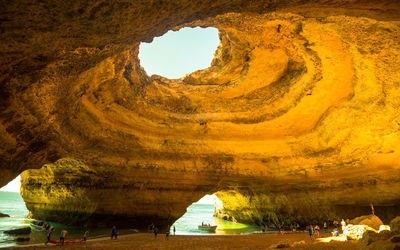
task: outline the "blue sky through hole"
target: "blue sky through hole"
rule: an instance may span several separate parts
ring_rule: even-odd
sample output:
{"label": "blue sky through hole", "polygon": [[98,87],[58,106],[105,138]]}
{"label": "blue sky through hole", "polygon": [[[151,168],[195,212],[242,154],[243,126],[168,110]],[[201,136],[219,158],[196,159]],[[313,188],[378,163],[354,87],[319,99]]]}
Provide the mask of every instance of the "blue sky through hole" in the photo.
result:
{"label": "blue sky through hole", "polygon": [[146,73],[150,76],[154,74],[160,75],[172,79],[180,78],[181,77],[196,70],[203,69],[209,67],[214,56],[214,53],[219,44],[218,29],[212,27],[204,28],[197,27],[195,28],[189,28],[187,27],[175,32],[173,31],[169,31],[161,37],[155,37],[152,43],[141,43],[139,47],[139,57],[141,66],[145,69]]}

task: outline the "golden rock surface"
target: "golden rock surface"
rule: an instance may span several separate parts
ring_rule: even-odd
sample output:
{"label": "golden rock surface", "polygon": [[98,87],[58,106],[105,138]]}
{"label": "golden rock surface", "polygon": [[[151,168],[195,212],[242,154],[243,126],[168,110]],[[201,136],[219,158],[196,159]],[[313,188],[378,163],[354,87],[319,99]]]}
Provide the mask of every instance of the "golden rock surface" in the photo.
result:
{"label": "golden rock surface", "polygon": [[[9,1],[1,13],[0,74],[0,185],[5,184],[24,170],[32,169],[22,175],[22,194],[28,208],[37,218],[57,220],[74,224],[87,223],[107,224],[111,220],[118,220],[141,227],[154,220],[166,225],[181,216],[189,205],[207,193],[217,192],[227,211],[239,219],[258,223],[263,220],[293,221],[326,220],[354,211],[354,216],[362,215],[372,202],[378,208],[376,212],[383,220],[393,218],[400,205],[400,4],[396,1],[234,1],[85,1],[66,4],[63,0],[45,4],[39,1]],[[221,42],[211,66],[178,79],[168,79],[155,75],[148,77],[140,66],[137,55],[139,42],[147,41],[168,31],[187,26],[211,26],[219,29]]]}

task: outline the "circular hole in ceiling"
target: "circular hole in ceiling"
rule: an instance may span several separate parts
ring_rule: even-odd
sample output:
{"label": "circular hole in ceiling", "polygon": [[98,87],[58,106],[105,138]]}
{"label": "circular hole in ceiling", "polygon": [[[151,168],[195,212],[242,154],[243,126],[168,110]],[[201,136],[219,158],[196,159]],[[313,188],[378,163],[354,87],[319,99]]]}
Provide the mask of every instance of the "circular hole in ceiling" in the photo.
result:
{"label": "circular hole in ceiling", "polygon": [[185,27],[177,31],[169,31],[162,36],[158,37],[155,37],[151,43],[141,43],[139,47],[139,56],[140,64],[149,76],[155,74],[168,78],[173,79],[179,78],[194,71],[209,67],[214,56],[214,53],[219,44],[218,29],[213,27],[203,28],[198,27],[192,28]]}

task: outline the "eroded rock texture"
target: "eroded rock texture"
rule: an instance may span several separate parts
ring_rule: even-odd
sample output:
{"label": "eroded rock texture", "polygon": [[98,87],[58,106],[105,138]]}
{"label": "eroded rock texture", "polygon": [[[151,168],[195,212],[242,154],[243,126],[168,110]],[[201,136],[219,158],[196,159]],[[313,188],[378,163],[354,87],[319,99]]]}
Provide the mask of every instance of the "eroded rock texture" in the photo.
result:
{"label": "eroded rock texture", "polygon": [[[0,118],[0,183],[4,184],[26,169],[34,169],[23,175],[22,194],[28,207],[37,218],[67,222],[73,224],[106,224],[110,221],[120,221],[142,228],[155,219],[164,226],[184,214],[186,207],[206,194],[218,191],[227,212],[239,219],[258,223],[262,220],[298,221],[325,220],[344,215],[359,216],[367,211],[370,203],[374,203],[377,215],[384,220],[398,214],[400,202],[400,148],[400,7],[397,1],[238,1],[85,1],[65,4],[65,2],[13,1],[2,4],[5,8],[1,11]],[[173,80],[145,74],[137,59],[139,41],[150,41],[153,37],[184,26],[212,26],[219,29],[221,42],[211,66],[207,69]]]}

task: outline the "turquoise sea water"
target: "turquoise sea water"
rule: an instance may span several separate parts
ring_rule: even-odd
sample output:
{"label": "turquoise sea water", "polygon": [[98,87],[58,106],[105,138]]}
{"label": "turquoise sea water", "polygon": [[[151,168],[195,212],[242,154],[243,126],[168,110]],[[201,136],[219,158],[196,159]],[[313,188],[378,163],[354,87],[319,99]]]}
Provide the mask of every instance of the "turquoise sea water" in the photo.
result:
{"label": "turquoise sea water", "polygon": [[[187,208],[187,212],[179,219],[174,224],[177,235],[186,235],[239,234],[245,234],[260,231],[259,227],[239,223],[235,223],[228,221],[213,217],[214,205],[208,204],[197,204],[195,203]],[[22,198],[19,193],[0,191],[0,212],[8,214],[12,217],[0,218],[0,248],[18,245],[44,243],[46,240],[46,232],[42,232],[32,231],[30,235],[26,236],[17,236],[20,237],[28,237],[31,239],[27,242],[15,242],[15,237],[2,233],[6,230],[28,227],[32,219],[27,219],[28,211]],[[58,239],[60,233],[63,228],[67,229],[68,233],[68,239],[81,239],[87,228],[67,226],[59,223],[48,222],[55,228],[52,239]],[[89,228],[90,232],[90,238],[108,236],[110,232],[110,228]],[[218,226],[215,233],[199,230],[198,227],[202,222],[209,224]],[[133,233],[133,231],[127,230],[120,230],[119,233],[122,234]]]}
{"label": "turquoise sea water", "polygon": [[3,231],[6,230],[15,229],[29,226],[30,220],[25,218],[28,214],[28,210],[26,208],[22,198],[19,193],[9,192],[0,191],[0,212],[10,215],[12,217],[6,217],[0,218],[0,247],[10,246],[15,245],[13,239],[14,237],[4,234]]}
{"label": "turquoise sea water", "polygon": [[[15,237],[3,233],[4,230],[16,229],[20,228],[29,227],[31,220],[26,218],[29,212],[26,208],[23,200],[19,193],[0,191],[0,212],[10,215],[12,217],[6,217],[0,218],[0,248],[18,245],[44,243],[46,240],[47,232],[32,231],[30,235],[22,235],[16,237],[29,238],[31,239],[26,242],[16,242]],[[59,236],[63,228],[67,229],[69,239],[81,239],[87,228],[68,226],[58,223],[50,222],[49,224],[55,228],[52,239],[58,239]],[[89,228],[91,237],[108,236],[110,229]],[[127,233],[129,232],[121,231],[121,233]]]}
{"label": "turquoise sea water", "polygon": [[[223,220],[219,218],[213,216],[214,210],[214,204],[197,204],[195,203],[187,208],[187,212],[179,219],[172,225],[176,227],[176,234],[183,235],[211,235],[215,234],[219,235],[236,234],[246,234],[255,232],[260,231],[259,227]],[[203,223],[213,225],[218,225],[215,233],[204,231],[198,229],[198,225],[200,225]]]}

